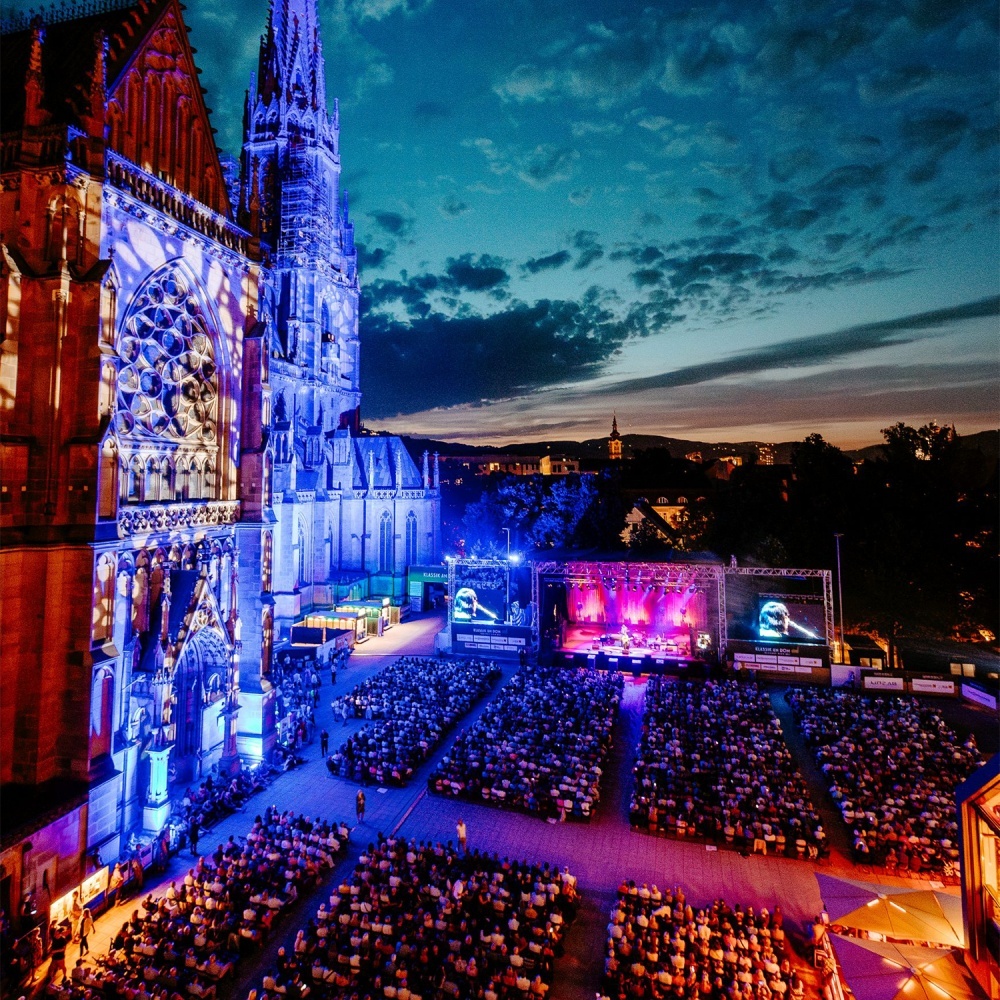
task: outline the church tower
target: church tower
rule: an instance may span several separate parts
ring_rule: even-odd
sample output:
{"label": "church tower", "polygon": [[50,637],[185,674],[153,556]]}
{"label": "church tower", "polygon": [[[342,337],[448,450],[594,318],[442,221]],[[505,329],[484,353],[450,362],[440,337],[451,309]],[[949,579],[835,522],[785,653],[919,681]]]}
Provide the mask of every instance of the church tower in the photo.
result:
{"label": "church tower", "polygon": [[281,381],[296,384],[293,392],[283,391],[283,404],[305,427],[319,427],[320,433],[343,426],[356,430],[359,421],[358,278],[353,226],[348,219],[347,194],[340,191],[339,113],[335,101],[332,114],[328,111],[325,71],[315,0],[273,0],[267,29],[261,40],[258,69],[246,96],[239,220],[261,243],[271,260],[275,397],[282,395]]}
{"label": "church tower", "polygon": [[[239,219],[258,246],[267,275],[260,302],[260,321],[269,330],[266,364],[271,392],[264,418],[271,506],[262,529],[270,544],[274,642],[281,643],[301,617],[336,607],[342,600],[382,596],[405,600],[407,567],[440,561],[440,492],[437,484],[421,474],[398,438],[365,434],[360,421],[359,334],[359,279],[353,226],[349,220],[347,194],[341,190],[340,124],[337,101],[328,102],[316,0],[272,0],[267,28],[261,40],[257,71],[247,92],[240,178]],[[257,718],[257,707],[244,704],[244,716]]]}
{"label": "church tower", "polygon": [[622,443],[620,434],[617,425],[616,414],[613,414],[612,428],[608,439],[609,457],[610,460],[621,460],[622,456]]}

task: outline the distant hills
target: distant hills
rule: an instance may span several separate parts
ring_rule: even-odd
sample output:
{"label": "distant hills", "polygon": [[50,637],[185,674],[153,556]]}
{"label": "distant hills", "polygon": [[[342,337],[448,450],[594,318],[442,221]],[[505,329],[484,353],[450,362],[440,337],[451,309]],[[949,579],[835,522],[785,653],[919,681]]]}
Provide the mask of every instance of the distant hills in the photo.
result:
{"label": "distant hills", "polygon": [[[534,456],[549,452],[583,460],[598,460],[607,458],[608,450],[607,436],[581,441],[558,440],[549,442],[510,443],[499,446],[475,445],[404,436],[403,439],[412,455],[420,455],[425,450],[445,456],[495,454],[499,453],[520,456]],[[773,450],[776,464],[790,463],[793,450],[799,442],[794,441],[775,443],[759,441],[729,442],[706,442],[643,434],[623,434],[622,439],[624,456],[646,449],[667,449],[675,459],[699,451],[705,461],[728,455],[757,456],[760,447],[766,444]],[[1000,453],[1000,430],[989,430],[959,437],[960,446],[963,451],[981,453],[984,458],[996,459]],[[884,446],[878,444],[844,452],[854,460],[874,460],[882,457]]]}

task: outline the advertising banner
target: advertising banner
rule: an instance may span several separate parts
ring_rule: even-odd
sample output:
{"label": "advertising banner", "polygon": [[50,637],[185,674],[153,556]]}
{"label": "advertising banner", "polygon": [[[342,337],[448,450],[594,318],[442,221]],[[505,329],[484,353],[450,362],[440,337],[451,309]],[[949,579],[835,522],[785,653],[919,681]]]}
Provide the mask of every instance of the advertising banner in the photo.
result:
{"label": "advertising banner", "polygon": [[808,673],[814,668],[821,668],[829,665],[829,651],[827,647],[813,645],[783,644],[775,642],[740,640],[729,640],[727,647],[735,662],[749,669],[756,667],[763,670]]}
{"label": "advertising banner", "polygon": [[955,682],[951,680],[922,678],[914,678],[911,682],[911,688],[913,692],[953,695],[956,693],[956,689]]}
{"label": "advertising banner", "polygon": [[529,650],[532,639],[532,631],[530,627],[455,622],[452,626],[452,650],[456,655],[471,654],[488,654],[495,657],[517,657],[522,650]]}
{"label": "advertising banner", "polygon": [[867,690],[904,690],[904,681],[902,677],[882,676],[874,676],[868,675],[863,678],[863,687]]}
{"label": "advertising banner", "polygon": [[962,696],[967,699],[983,706],[996,710],[998,706],[998,698],[971,685],[963,683],[961,689]]}

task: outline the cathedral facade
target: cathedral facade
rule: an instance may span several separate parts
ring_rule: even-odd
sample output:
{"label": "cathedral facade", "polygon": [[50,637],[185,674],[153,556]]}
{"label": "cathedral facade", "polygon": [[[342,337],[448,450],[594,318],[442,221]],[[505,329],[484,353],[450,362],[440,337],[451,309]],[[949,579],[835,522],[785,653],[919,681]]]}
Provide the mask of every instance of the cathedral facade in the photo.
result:
{"label": "cathedral facade", "polygon": [[168,822],[172,791],[270,752],[274,739],[274,694],[268,679],[273,645],[303,613],[333,606],[342,596],[404,596],[406,565],[440,561],[440,508],[436,470],[425,455],[419,469],[396,438],[364,434],[360,421],[357,253],[340,178],[339,113],[329,111],[314,0],[275,0],[247,101],[241,170],[230,195],[178,0],[92,0],[4,30],[2,45],[3,102],[0,153],[0,261],[2,465],[0,488],[0,660],[0,780],[5,803],[0,859],[0,905],[10,915],[26,891],[56,899],[126,850],[132,833],[154,834]]}

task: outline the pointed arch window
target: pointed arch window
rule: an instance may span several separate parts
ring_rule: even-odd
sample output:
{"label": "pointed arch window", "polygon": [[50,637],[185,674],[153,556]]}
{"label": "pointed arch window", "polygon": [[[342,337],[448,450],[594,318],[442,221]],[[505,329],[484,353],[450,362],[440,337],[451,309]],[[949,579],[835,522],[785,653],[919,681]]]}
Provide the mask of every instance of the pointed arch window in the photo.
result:
{"label": "pointed arch window", "polygon": [[297,578],[297,586],[303,586],[306,582],[306,551],[305,534],[301,522],[297,528],[296,542],[293,547],[293,561],[296,566]]}
{"label": "pointed arch window", "polygon": [[380,519],[379,532],[379,572],[392,572],[394,568],[392,518],[388,511],[383,511]]}
{"label": "pointed arch window", "polygon": [[416,565],[418,559],[417,554],[417,518],[414,511],[410,510],[407,515],[405,529],[405,560],[407,566]]}

